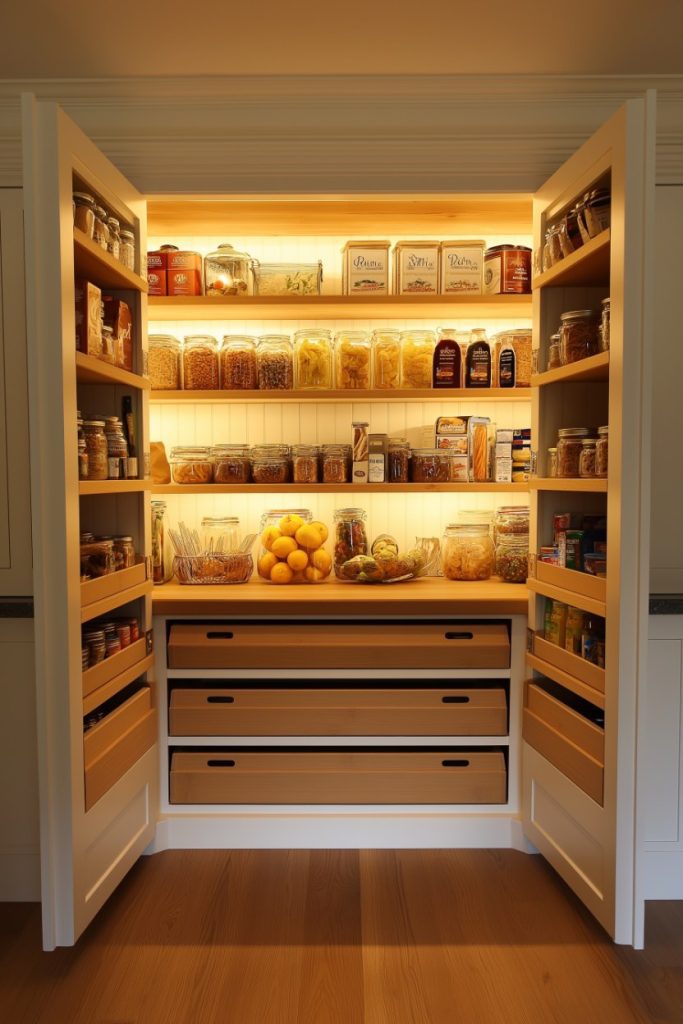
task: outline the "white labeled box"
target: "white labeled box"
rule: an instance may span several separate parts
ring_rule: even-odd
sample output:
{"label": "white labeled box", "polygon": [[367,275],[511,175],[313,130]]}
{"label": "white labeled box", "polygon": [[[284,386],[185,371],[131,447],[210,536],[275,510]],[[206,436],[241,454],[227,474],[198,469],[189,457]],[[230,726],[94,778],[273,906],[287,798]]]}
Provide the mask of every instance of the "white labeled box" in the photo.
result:
{"label": "white labeled box", "polygon": [[350,241],[343,247],[342,284],[342,293],[346,295],[370,293],[384,295],[389,295],[389,283],[390,241]]}
{"label": "white labeled box", "polygon": [[394,290],[396,294],[439,294],[439,266],[440,242],[421,242],[401,241],[396,243],[394,250]]}
{"label": "white labeled box", "polygon": [[485,244],[483,240],[441,242],[440,294],[481,295],[483,287],[483,271]]}

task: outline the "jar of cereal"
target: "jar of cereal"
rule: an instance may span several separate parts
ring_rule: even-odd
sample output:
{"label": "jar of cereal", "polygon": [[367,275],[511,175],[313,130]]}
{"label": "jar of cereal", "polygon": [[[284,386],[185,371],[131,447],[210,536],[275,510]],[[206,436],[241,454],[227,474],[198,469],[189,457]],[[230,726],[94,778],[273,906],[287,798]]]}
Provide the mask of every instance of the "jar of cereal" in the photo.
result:
{"label": "jar of cereal", "polygon": [[256,353],[257,363],[258,388],[262,390],[285,390],[293,388],[293,360],[292,345],[287,335],[263,335],[259,340]]}

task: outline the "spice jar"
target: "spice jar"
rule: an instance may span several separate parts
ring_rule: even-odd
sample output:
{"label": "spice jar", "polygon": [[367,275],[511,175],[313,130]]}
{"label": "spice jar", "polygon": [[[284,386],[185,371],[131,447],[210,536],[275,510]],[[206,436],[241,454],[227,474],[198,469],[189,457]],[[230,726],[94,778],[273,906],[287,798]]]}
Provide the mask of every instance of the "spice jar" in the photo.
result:
{"label": "spice jar", "polygon": [[551,336],[549,340],[547,370],[555,369],[562,365],[560,333]]}
{"label": "spice jar", "polygon": [[311,445],[299,444],[292,447],[291,452],[292,474],[293,483],[308,484],[318,483],[318,452],[316,447]]}
{"label": "spice jar", "polygon": [[579,477],[586,478],[591,478],[595,477],[596,459],[596,450],[597,438],[587,438],[582,440],[582,447],[579,459]]}
{"label": "spice jar", "polygon": [[610,313],[611,301],[609,296],[601,301],[601,318],[599,334],[599,350],[602,352],[609,351],[610,345]]}
{"label": "spice jar", "polygon": [[407,483],[409,480],[409,474],[411,454],[410,445],[406,439],[402,438],[389,438],[388,445],[388,466],[387,481],[394,483]]}
{"label": "spice jar", "polygon": [[285,390],[293,388],[293,358],[292,345],[287,335],[273,335],[263,335],[259,340],[256,352],[258,388],[264,390]]}
{"label": "spice jar", "polygon": [[412,330],[400,332],[401,352],[401,387],[412,389],[430,389],[432,385],[433,356],[436,343],[436,337],[433,331]]}
{"label": "spice jar", "polygon": [[211,448],[210,455],[213,465],[213,479],[214,483],[231,484],[241,484],[248,483],[251,478],[250,448],[245,445],[218,445]]}
{"label": "spice jar", "polygon": [[251,471],[253,482],[260,484],[281,484],[289,481],[289,457],[285,446],[264,446],[255,447],[251,454]]}
{"label": "spice jar", "polygon": [[210,456],[210,451],[208,447],[175,447],[171,449],[169,461],[174,482],[180,484],[207,484],[212,482],[213,474],[213,466]]}
{"label": "spice jar", "polygon": [[504,582],[519,583],[524,583],[528,575],[529,534],[516,537],[511,536],[503,538],[496,546],[495,553],[495,572]]}
{"label": "spice jar", "polygon": [[155,585],[162,584],[170,580],[172,576],[172,555],[171,546],[166,535],[166,502],[161,500],[152,500],[151,505],[152,527],[151,531],[152,549],[152,578]]}
{"label": "spice jar", "polygon": [[441,546],[443,575],[449,580],[482,580],[489,579],[493,573],[495,562],[495,551],[488,524],[450,524],[446,529]]}
{"label": "spice jar", "polygon": [[201,521],[201,530],[200,534],[202,546],[205,552],[211,552],[224,553],[238,551],[240,538],[239,533],[239,517],[203,517]]}
{"label": "spice jar", "polygon": [[340,389],[349,390],[369,389],[371,377],[371,348],[369,335],[364,331],[341,331],[336,334],[334,343],[335,365],[335,386]]}
{"label": "spice jar", "polygon": [[204,260],[204,276],[205,296],[247,295],[249,291],[249,280],[250,270],[253,266],[253,261],[248,254],[236,250],[231,244],[221,244],[215,251],[208,254]]}
{"label": "spice jar", "polygon": [[595,354],[598,350],[598,321],[591,310],[577,310],[561,314],[560,334],[561,356],[562,365],[567,365]]}
{"label": "spice jar", "polygon": [[549,447],[547,450],[547,469],[546,476],[549,478],[553,478],[557,476],[557,447]]}
{"label": "spice jar", "polygon": [[93,239],[95,217],[95,202],[93,197],[89,194],[82,192],[73,192],[74,214],[74,226],[84,233],[88,238]]}
{"label": "spice jar", "polygon": [[107,440],[108,458],[108,475],[110,479],[117,479],[121,474],[121,460],[128,458],[128,445],[123,430],[122,423],[118,417],[105,417],[105,435]]}
{"label": "spice jar", "polygon": [[219,355],[221,388],[227,390],[253,390],[257,388],[257,365],[255,340],[252,336],[228,335],[223,337],[223,342]]}
{"label": "spice jar", "polygon": [[133,567],[136,563],[136,554],[132,536],[121,535],[113,537],[113,547],[115,563],[117,570]]}
{"label": "spice jar", "polygon": [[181,386],[181,343],[174,336],[160,335],[150,335],[148,342],[148,371],[152,390],[179,390]]}
{"label": "spice jar", "polygon": [[372,338],[372,369],[373,387],[380,390],[395,389],[399,388],[400,382],[400,356],[401,350],[400,335],[398,331],[386,330],[373,331]]}
{"label": "spice jar", "polygon": [[579,476],[579,465],[583,440],[588,437],[590,432],[588,428],[574,427],[558,429],[557,457],[557,478],[575,478]]}
{"label": "spice jar", "polygon": [[108,248],[108,239],[109,233],[107,225],[107,214],[105,209],[97,204],[95,204],[95,214],[93,232],[93,241],[106,251]]}
{"label": "spice jar", "polygon": [[585,206],[585,225],[590,238],[595,237],[610,226],[611,212],[611,202],[610,193],[607,188],[595,188],[590,193]]}
{"label": "spice jar", "polygon": [[294,338],[295,366],[295,386],[300,389],[332,389],[332,337],[329,330],[315,330],[302,330],[295,332]]}
{"label": "spice jar", "polygon": [[120,221],[111,215],[107,220],[108,236],[108,251],[114,259],[120,260],[120,248],[121,244],[120,229]]}
{"label": "spice jar", "polygon": [[595,476],[599,478],[606,478],[608,475],[608,458],[609,430],[609,426],[600,426],[597,431],[598,435],[595,454]]}
{"label": "spice jar", "polygon": [[105,424],[103,420],[89,420],[84,422],[83,426],[88,459],[88,479],[93,480],[106,480],[108,476],[108,451],[107,440],[104,430]]}
{"label": "spice jar", "polygon": [[335,575],[339,576],[338,568],[351,558],[368,553],[368,542],[366,528],[367,515],[363,509],[357,508],[346,508],[334,511],[335,532],[334,561]]}
{"label": "spice jar", "polygon": [[135,271],[135,239],[134,232],[128,229],[120,229],[120,240],[119,259],[123,266],[132,271]]}
{"label": "spice jar", "polygon": [[217,343],[215,337],[198,335],[185,338],[183,349],[183,366],[184,386],[185,390],[218,390],[219,373],[217,350]]}
{"label": "spice jar", "polygon": [[412,450],[411,467],[411,481],[424,483],[449,482],[449,455],[447,450],[422,448]]}
{"label": "spice jar", "polygon": [[328,484],[347,483],[349,479],[348,470],[349,457],[347,448],[342,445],[323,445],[321,450],[322,472],[322,482]]}
{"label": "spice jar", "polygon": [[101,350],[99,357],[101,360],[112,365],[116,364],[116,344],[112,327],[102,323],[101,328]]}

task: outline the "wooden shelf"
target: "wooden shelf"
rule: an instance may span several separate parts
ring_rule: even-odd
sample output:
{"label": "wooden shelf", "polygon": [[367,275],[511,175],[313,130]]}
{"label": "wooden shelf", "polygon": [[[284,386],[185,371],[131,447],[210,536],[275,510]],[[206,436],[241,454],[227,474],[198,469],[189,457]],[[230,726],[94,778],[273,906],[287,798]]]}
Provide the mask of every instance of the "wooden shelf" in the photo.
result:
{"label": "wooden shelf", "polygon": [[303,297],[295,296],[237,296],[221,297],[194,296],[149,296],[148,313],[150,322],[165,320],[230,320],[335,319],[438,319],[442,320],[473,319],[523,319],[531,317],[531,295],[485,295],[477,297],[411,296],[312,295]]}
{"label": "wooden shelf", "polygon": [[81,622],[85,622],[138,598],[151,591],[154,585],[151,580],[146,580],[146,562],[142,561],[134,566],[94,579],[80,583],[81,601]]}
{"label": "wooden shelf", "polygon": [[529,490],[564,492],[575,492],[608,493],[608,478],[537,478],[527,481]]}
{"label": "wooden shelf", "polygon": [[126,479],[128,480],[79,481],[79,496],[103,494],[116,494],[136,492],[141,492],[151,489],[153,485],[150,480]]}
{"label": "wooden shelf", "polygon": [[[145,659],[147,653],[146,648],[147,642],[144,636],[120,651],[83,671],[82,676],[82,685],[84,698],[94,690],[98,690],[111,680],[130,670]],[[134,675],[127,681],[133,680]]]}
{"label": "wooden shelf", "polygon": [[160,484],[152,485],[152,491],[156,494],[236,494],[241,493],[254,494],[263,493],[324,494],[351,493],[358,495],[377,493],[453,493],[524,492],[528,491],[528,483],[488,483],[399,483],[357,484],[296,484],[292,483],[280,484]]}
{"label": "wooden shelf", "polygon": [[323,403],[397,402],[475,402],[497,400],[531,402],[532,395],[529,388],[502,389],[498,388],[483,389],[464,389],[328,390],[247,390],[243,391],[223,390],[192,391],[178,390],[151,390],[150,401],[160,403],[180,402],[203,403],[231,402],[246,403]]}
{"label": "wooden shelf", "polygon": [[527,660],[534,659],[534,667],[539,671],[601,707],[605,705],[605,670],[575,654],[545,640],[540,633],[534,635],[533,651],[527,655]]}
{"label": "wooden shelf", "polygon": [[143,293],[147,292],[147,281],[139,275],[129,270],[122,264],[85,235],[80,229],[73,227],[74,245],[74,272],[76,278],[85,278],[102,288],[121,290],[133,290]]}
{"label": "wooden shelf", "polygon": [[[83,701],[83,716],[87,715],[102,703],[114,696],[136,679],[152,668],[154,661],[154,655],[149,655],[132,665],[127,669],[119,674],[114,676],[96,689],[89,692]],[[84,681],[86,676],[84,672]]]}
{"label": "wooden shelf", "polygon": [[546,287],[609,286],[610,272],[610,244],[611,234],[609,228],[552,267],[534,278],[532,284],[534,290]]}
{"label": "wooden shelf", "polygon": [[570,364],[532,375],[531,385],[539,387],[560,382],[575,382],[579,383],[592,382],[607,382],[609,378],[609,350],[586,358]]}
{"label": "wooden shelf", "polygon": [[130,602],[151,593],[154,587],[152,580],[116,592],[104,599],[83,606],[81,610],[81,624],[105,614]]}
{"label": "wooden shelf", "polygon": [[601,579],[586,573],[547,564],[536,560],[536,577],[527,579],[527,586],[531,591],[560,601],[598,615],[604,618],[606,614],[606,579]]}
{"label": "wooden shelf", "polygon": [[96,357],[80,352],[76,352],[76,378],[78,383],[97,384],[113,384],[122,385],[141,390],[151,389],[149,380],[129,371],[104,362]]}

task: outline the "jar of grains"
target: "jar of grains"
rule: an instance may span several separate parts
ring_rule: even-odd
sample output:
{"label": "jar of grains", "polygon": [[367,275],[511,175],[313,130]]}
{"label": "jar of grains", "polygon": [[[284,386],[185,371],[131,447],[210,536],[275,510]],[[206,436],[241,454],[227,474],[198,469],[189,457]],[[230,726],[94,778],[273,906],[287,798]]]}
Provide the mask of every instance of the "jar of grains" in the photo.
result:
{"label": "jar of grains", "polygon": [[181,386],[181,343],[177,338],[167,335],[150,335],[148,342],[148,373],[152,390],[179,390]]}
{"label": "jar of grains", "polygon": [[595,461],[595,476],[599,478],[606,478],[608,475],[608,458],[609,430],[609,426],[602,426],[597,429],[598,436],[596,444]]}
{"label": "jar of grains", "polygon": [[338,568],[345,562],[359,555],[367,555],[369,549],[367,536],[366,525],[367,516],[364,510],[359,508],[345,508],[334,511],[335,532],[334,561],[335,575],[339,576]]}
{"label": "jar of grains", "polygon": [[390,436],[388,443],[388,464],[387,481],[394,483],[407,483],[409,480],[409,474],[411,454],[410,445],[406,439],[397,437],[391,438]]}
{"label": "jar of grains", "polygon": [[295,386],[300,389],[332,389],[332,337],[330,331],[318,329],[296,331],[294,337]]}
{"label": "jar of grains", "polygon": [[292,476],[293,483],[308,484],[318,483],[318,450],[314,445],[299,444],[292,446],[291,452]]}
{"label": "jar of grains", "polygon": [[573,427],[569,428],[560,428],[558,432],[557,455],[557,478],[577,478],[579,474],[579,465],[583,440],[589,436],[590,432],[588,428],[580,427]]}
{"label": "jar of grains", "polygon": [[226,335],[223,340],[219,355],[221,388],[227,390],[253,390],[257,388],[257,364],[255,338],[249,336],[233,335]]}
{"label": "jar of grains", "polygon": [[433,356],[436,343],[436,336],[433,331],[402,331],[400,335],[401,347],[401,387],[412,389],[430,389],[432,385],[432,376]]}
{"label": "jar of grains", "polygon": [[288,449],[284,446],[261,445],[254,448],[251,453],[251,470],[253,482],[259,484],[280,484],[289,482],[290,471]]}
{"label": "jar of grains", "polygon": [[349,481],[348,470],[348,455],[347,448],[342,445],[323,445],[321,449],[322,477],[322,483],[346,483]]}
{"label": "jar of grains", "polygon": [[249,445],[232,445],[226,444],[213,446],[210,453],[213,464],[213,479],[215,483],[233,484],[241,484],[248,483],[251,478],[251,466]]}
{"label": "jar of grains", "polygon": [[599,345],[598,328],[598,321],[591,310],[576,310],[561,314],[560,332],[561,360],[564,366],[593,355],[597,353]]}
{"label": "jar of grains", "polygon": [[104,430],[104,420],[86,420],[83,425],[88,459],[88,479],[93,480],[106,480],[108,476],[108,449],[107,440]]}
{"label": "jar of grains", "polygon": [[211,336],[200,336],[186,336],[183,348],[183,364],[184,386],[185,390],[217,390],[219,385],[219,371],[216,339]]}
{"label": "jar of grains", "polygon": [[401,349],[399,332],[394,330],[377,330],[372,333],[372,347],[373,387],[380,390],[398,389],[400,385],[400,355]]}
{"label": "jar of grains", "polygon": [[335,384],[337,388],[347,390],[369,389],[371,378],[371,348],[369,335],[364,331],[349,331],[345,330],[337,333],[335,337],[334,351],[335,357]]}
{"label": "jar of grains", "polygon": [[448,579],[471,581],[489,579],[493,573],[495,562],[495,551],[488,524],[450,524],[446,529],[441,546],[443,575]]}
{"label": "jar of grains", "polygon": [[579,459],[579,477],[586,478],[593,478],[596,474],[596,452],[597,438],[587,438],[582,440],[582,447]]}
{"label": "jar of grains", "polygon": [[107,221],[108,231],[108,251],[115,260],[120,260],[120,248],[121,244],[120,229],[120,223],[117,218],[110,216]]}
{"label": "jar of grains", "polygon": [[257,348],[257,366],[258,388],[262,390],[287,390],[293,388],[293,355],[291,343],[287,335],[273,335],[261,336]]}

